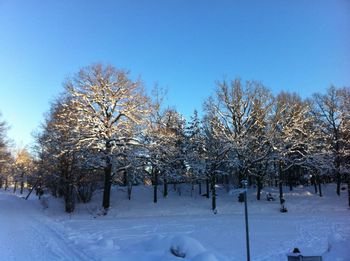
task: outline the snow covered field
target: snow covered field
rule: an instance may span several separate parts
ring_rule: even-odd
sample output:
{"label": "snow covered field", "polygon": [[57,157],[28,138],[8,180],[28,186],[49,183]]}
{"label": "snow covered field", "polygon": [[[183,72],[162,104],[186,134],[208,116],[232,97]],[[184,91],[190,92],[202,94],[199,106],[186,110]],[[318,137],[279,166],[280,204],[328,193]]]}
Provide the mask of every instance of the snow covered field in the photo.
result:
{"label": "snow covered field", "polygon": [[[132,201],[128,201],[125,188],[115,188],[111,197],[112,207],[107,216],[99,216],[101,194],[97,191],[91,203],[78,205],[75,213],[69,216],[63,212],[63,203],[59,200],[50,197],[46,199],[49,207],[45,209],[35,196],[26,201],[8,191],[0,190],[0,260],[70,260],[163,261],[167,260],[206,261],[246,260],[245,252],[244,205],[237,201],[237,195],[230,195],[219,188],[218,212],[215,216],[210,209],[210,201],[194,192],[192,197],[186,187],[182,188],[181,196],[171,189],[168,199],[160,197],[157,204],[152,203],[152,192],[150,187],[133,187]],[[278,200],[270,202],[263,199],[259,202],[255,200],[255,190],[250,190],[248,199],[251,253],[251,261],[282,261],[287,260],[286,254],[297,246],[303,254],[323,255],[324,261],[350,261],[350,211],[347,207],[346,190],[342,191],[341,197],[336,197],[334,185],[326,185],[323,198],[312,193],[313,187],[300,187],[291,192],[285,188],[287,213],[280,213]],[[277,190],[272,188],[264,190],[277,194]],[[184,258],[174,256],[171,251],[183,256]]]}

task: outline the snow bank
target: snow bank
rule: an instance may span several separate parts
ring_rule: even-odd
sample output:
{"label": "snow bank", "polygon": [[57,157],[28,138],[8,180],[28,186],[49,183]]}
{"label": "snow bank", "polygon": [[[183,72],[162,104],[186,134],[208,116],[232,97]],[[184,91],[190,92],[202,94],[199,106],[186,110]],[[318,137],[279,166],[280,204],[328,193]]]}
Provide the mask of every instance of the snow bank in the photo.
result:
{"label": "snow bank", "polygon": [[[197,240],[188,236],[183,235],[179,236],[156,236],[150,239],[129,247],[126,249],[119,252],[118,258],[113,260],[123,260],[119,257],[126,257],[127,255],[129,261],[143,260],[162,261],[169,260],[198,261],[223,261],[227,259],[218,259],[215,253],[209,251]],[[108,259],[104,259],[105,261]]]}

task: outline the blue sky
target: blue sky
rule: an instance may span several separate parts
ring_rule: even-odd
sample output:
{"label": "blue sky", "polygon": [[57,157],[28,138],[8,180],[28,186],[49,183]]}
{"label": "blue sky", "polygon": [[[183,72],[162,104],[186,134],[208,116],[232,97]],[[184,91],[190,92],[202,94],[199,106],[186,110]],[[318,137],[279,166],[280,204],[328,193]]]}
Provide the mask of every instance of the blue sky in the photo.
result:
{"label": "blue sky", "polygon": [[201,110],[203,101],[215,91],[215,81],[239,77],[245,80],[259,80],[277,94],[281,90],[297,92],[305,98],[318,91],[323,92],[329,85],[350,86],[350,0],[342,0],[164,0],[84,1],[58,0],[0,0],[0,110],[11,127],[9,134],[21,147],[32,141],[31,134],[42,121],[51,101],[62,91],[62,82],[81,67],[95,62],[110,63],[117,67],[131,70],[133,77],[141,76],[147,88],[151,89],[156,82],[162,87],[168,88],[168,104],[175,107],[187,117],[195,109]]}

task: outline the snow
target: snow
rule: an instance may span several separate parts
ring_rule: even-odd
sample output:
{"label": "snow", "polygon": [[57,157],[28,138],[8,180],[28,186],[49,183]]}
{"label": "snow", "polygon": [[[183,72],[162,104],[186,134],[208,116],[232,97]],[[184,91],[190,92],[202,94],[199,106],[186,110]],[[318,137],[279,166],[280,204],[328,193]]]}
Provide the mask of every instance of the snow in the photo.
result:
{"label": "snow", "polygon": [[73,260],[88,260],[88,257],[82,253],[66,240],[64,231],[57,225],[43,214],[40,208],[41,206],[32,202],[3,193],[0,196],[0,246],[1,260]]}
{"label": "snow", "polygon": [[[183,186],[181,196],[171,188],[167,198],[160,197],[157,204],[152,203],[152,187],[133,187],[132,201],[128,200],[125,188],[114,188],[111,199],[112,205],[107,216],[100,215],[101,192],[96,192],[91,203],[77,205],[76,212],[70,215],[63,213],[63,201],[50,197],[45,197],[45,204],[40,203],[34,195],[27,201],[8,191],[0,190],[0,246],[1,260],[51,260],[152,261],[225,261],[246,259],[244,216],[244,204],[239,203],[235,194],[226,193],[223,188],[218,188],[218,212],[215,216],[210,209],[210,199],[200,196],[197,189],[191,198],[190,187]],[[287,260],[287,255],[297,246],[303,255],[322,255],[325,261],[350,261],[350,211],[347,207],[347,196],[344,190],[337,198],[334,185],[324,185],[324,197],[313,194],[313,187],[299,187],[290,192],[285,187],[285,194],[287,213],[280,213],[278,201],[255,200],[255,189],[248,190],[248,204],[250,233],[251,261],[280,261]],[[277,188],[268,188],[263,191],[277,196]]]}

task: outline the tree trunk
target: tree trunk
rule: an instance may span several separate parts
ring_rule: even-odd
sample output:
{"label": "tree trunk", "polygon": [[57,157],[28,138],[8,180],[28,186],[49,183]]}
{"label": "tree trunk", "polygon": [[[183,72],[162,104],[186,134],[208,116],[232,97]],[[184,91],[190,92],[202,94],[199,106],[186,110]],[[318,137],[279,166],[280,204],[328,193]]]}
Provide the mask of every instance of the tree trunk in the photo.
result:
{"label": "tree trunk", "polygon": [[262,187],[261,178],[259,177],[257,177],[257,200],[260,200],[261,198],[261,191]]}
{"label": "tree trunk", "polygon": [[23,194],[24,184],[24,174],[22,171],[21,177],[20,190],[20,194]]}
{"label": "tree trunk", "polygon": [[242,175],[242,171],[239,171],[238,174],[238,183],[239,181],[238,186],[239,188],[243,188],[242,182],[244,178],[243,173]]}
{"label": "tree trunk", "polygon": [[2,188],[3,184],[3,180],[0,176],[0,190]]}
{"label": "tree trunk", "polygon": [[153,202],[156,203],[157,203],[157,193],[158,187],[157,189],[158,183],[158,178],[157,171],[154,171],[154,179],[153,183],[154,187],[154,191],[153,195],[154,193]]}
{"label": "tree trunk", "polygon": [[317,184],[318,183],[314,182],[314,186],[315,194],[319,193],[318,192]]}
{"label": "tree trunk", "polygon": [[274,178],[273,176],[274,180],[274,182],[276,189],[278,186],[278,180],[276,175],[277,171],[277,169],[276,164],[277,166],[275,159],[273,163],[274,171]]}
{"label": "tree trunk", "polygon": [[209,192],[210,194],[209,189],[209,177],[207,177],[206,181],[205,179],[205,184],[207,192],[205,196],[208,198],[209,198]]}
{"label": "tree trunk", "polygon": [[129,180],[127,171],[126,170],[122,171],[123,173],[123,185],[126,186],[128,185],[128,180]]}
{"label": "tree trunk", "polygon": [[202,186],[201,181],[198,182],[199,190],[199,195],[203,194],[202,193],[202,188],[201,184]]}
{"label": "tree trunk", "polygon": [[292,191],[293,191],[293,178],[292,176],[294,175],[292,175],[294,168],[295,167],[293,167],[289,169],[287,174],[288,176],[289,190]]}
{"label": "tree trunk", "polygon": [[207,192],[205,195],[208,199],[209,197],[209,192],[210,194],[209,189],[209,177],[207,177],[206,181],[205,179],[205,184]]}
{"label": "tree trunk", "polygon": [[320,177],[318,177],[318,184],[319,192],[319,196],[322,197],[323,195],[322,196],[322,191],[321,186]]}
{"label": "tree trunk", "polygon": [[168,185],[167,180],[168,179],[164,178],[164,185],[163,183],[164,186],[163,197],[167,197],[168,195]]}
{"label": "tree trunk", "polygon": [[336,192],[339,197],[340,195],[341,179],[341,175],[338,167],[337,171],[336,176],[337,185]]}
{"label": "tree trunk", "polygon": [[8,188],[8,179],[6,177],[5,182],[5,192]]}
{"label": "tree trunk", "polygon": [[280,204],[283,204],[283,196],[284,198],[283,193],[283,185],[282,181],[279,181],[279,192]]}
{"label": "tree trunk", "polygon": [[[112,167],[113,167],[111,159],[111,154],[112,146],[110,142],[111,141],[106,141],[105,148],[105,161],[106,165],[104,169],[104,183],[103,200],[102,205],[105,210],[107,210],[110,206],[111,187],[112,185]],[[107,214],[107,212],[104,213]]]}
{"label": "tree trunk", "polygon": [[280,202],[281,206],[284,202],[283,196],[284,198],[283,192],[283,188],[282,173],[282,167],[280,162],[279,167],[279,194]]}
{"label": "tree trunk", "polygon": [[127,191],[128,195],[128,199],[131,200],[132,187],[132,183],[130,182],[128,182]]}
{"label": "tree trunk", "polygon": [[216,186],[215,188],[216,182],[216,177],[213,175],[211,179],[211,183],[212,199],[212,210],[215,211],[216,211]]}
{"label": "tree trunk", "polygon": [[315,194],[319,193],[318,192],[316,178],[314,174],[311,179],[311,182],[314,186]]}
{"label": "tree trunk", "polygon": [[112,164],[111,164],[109,159],[108,158],[106,167],[104,169],[104,175],[105,173],[104,182],[103,201],[103,207],[105,210],[109,208],[110,206],[110,199],[112,180]]}
{"label": "tree trunk", "polygon": [[17,179],[14,184],[14,188],[13,193],[15,193],[17,189]]}
{"label": "tree trunk", "polygon": [[64,196],[65,200],[65,211],[68,213],[72,213],[74,211],[75,207],[74,189],[74,186],[70,183],[66,185],[66,191]]}

